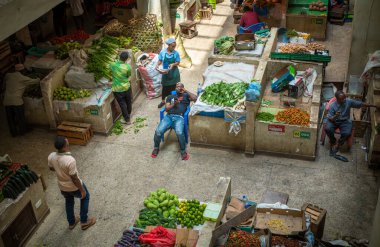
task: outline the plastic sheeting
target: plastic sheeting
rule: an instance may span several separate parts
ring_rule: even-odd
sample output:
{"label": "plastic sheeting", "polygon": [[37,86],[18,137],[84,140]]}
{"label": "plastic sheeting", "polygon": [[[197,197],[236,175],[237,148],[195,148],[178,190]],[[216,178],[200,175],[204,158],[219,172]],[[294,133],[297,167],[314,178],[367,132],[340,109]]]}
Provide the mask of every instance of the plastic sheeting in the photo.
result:
{"label": "plastic sheeting", "polygon": [[[255,73],[255,66],[250,64],[240,63],[235,63],[225,62],[223,66],[217,67],[213,65],[208,66],[208,67],[203,75],[205,79],[202,87],[203,89],[212,84],[218,82],[223,81],[227,83],[244,82],[250,83]],[[201,101],[199,96],[197,100],[191,108],[190,115],[194,115],[202,111],[209,112],[215,112],[219,111],[224,110],[225,107],[216,106],[210,105]]]}
{"label": "plastic sheeting", "polygon": [[66,73],[65,77],[65,81],[68,86],[68,87],[76,89],[92,89],[97,87],[98,86],[96,82],[95,83],[95,78],[93,73],[87,73],[83,68],[74,66],[71,66],[69,71]]}

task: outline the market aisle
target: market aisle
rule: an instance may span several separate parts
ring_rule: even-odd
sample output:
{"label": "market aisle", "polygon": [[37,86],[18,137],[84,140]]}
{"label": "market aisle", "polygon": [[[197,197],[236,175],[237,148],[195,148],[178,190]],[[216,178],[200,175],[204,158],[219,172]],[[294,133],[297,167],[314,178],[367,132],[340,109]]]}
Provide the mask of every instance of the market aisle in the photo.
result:
{"label": "market aisle", "polygon": [[[51,212],[30,240],[28,246],[111,246],[121,235],[123,230],[132,224],[147,194],[159,187],[163,187],[183,198],[196,198],[204,202],[213,196],[215,184],[220,176],[228,176],[232,178],[232,194],[238,197],[245,193],[251,200],[258,201],[267,189],[288,193],[290,197],[288,205],[299,209],[304,202],[310,202],[327,209],[328,213],[325,229],[325,238],[332,238],[341,235],[350,235],[360,238],[369,238],[369,230],[377,198],[378,184],[375,173],[363,163],[364,152],[360,148],[360,139],[350,154],[345,153],[350,159],[350,163],[343,163],[329,157],[327,147],[319,147],[319,157],[315,162],[303,161],[263,155],[248,157],[243,154],[224,150],[190,147],[190,160],[184,161],[180,160],[177,141],[173,133],[166,138],[157,159],[150,159],[154,129],[159,121],[159,113],[157,109],[158,99],[148,101],[143,94],[134,103],[133,117],[147,117],[147,126],[135,134],[132,126],[127,128],[127,133],[117,136],[108,136],[96,135],[87,146],[72,146],[72,152],[77,161],[79,171],[91,194],[90,213],[98,218],[96,225],[84,232],[78,227],[72,231],[68,230],[65,218],[64,201],[58,189],[55,176],[47,169],[47,156],[53,149],[53,140],[55,133],[47,130],[38,129],[22,138],[11,138],[5,125],[4,113],[0,113],[0,154],[7,153],[16,161],[30,164],[31,168],[44,176],[48,186],[47,199]],[[235,31],[228,2],[218,4],[217,12],[211,21],[204,21],[199,25],[199,37],[184,42],[194,63],[193,69],[181,71],[182,80],[189,89],[195,90],[197,81],[201,80],[215,37]],[[77,200],[76,209],[78,213],[79,204]]]}

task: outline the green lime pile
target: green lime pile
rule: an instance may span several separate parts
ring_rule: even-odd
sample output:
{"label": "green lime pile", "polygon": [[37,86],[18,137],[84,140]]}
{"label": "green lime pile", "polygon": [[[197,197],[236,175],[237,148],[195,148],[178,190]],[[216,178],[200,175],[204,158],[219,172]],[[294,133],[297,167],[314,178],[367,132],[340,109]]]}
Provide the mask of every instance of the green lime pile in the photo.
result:
{"label": "green lime pile", "polygon": [[184,227],[191,228],[198,225],[204,224],[205,220],[203,217],[204,210],[205,210],[207,205],[206,204],[202,204],[197,200],[184,200],[186,201],[181,201],[179,204],[179,210],[177,214],[177,222],[183,226]]}
{"label": "green lime pile", "polygon": [[61,100],[70,101],[74,100],[78,98],[82,98],[91,96],[91,91],[86,89],[75,90],[64,86],[60,87],[59,87],[54,90],[53,96],[55,100]]}
{"label": "green lime pile", "polygon": [[158,212],[163,215],[164,218],[173,217],[173,218],[176,216],[177,212],[176,206],[180,205],[179,204],[179,201],[177,196],[168,192],[168,191],[163,188],[159,188],[156,192],[151,192],[149,197],[148,197],[144,200],[144,204],[147,208],[152,209],[157,209]]}

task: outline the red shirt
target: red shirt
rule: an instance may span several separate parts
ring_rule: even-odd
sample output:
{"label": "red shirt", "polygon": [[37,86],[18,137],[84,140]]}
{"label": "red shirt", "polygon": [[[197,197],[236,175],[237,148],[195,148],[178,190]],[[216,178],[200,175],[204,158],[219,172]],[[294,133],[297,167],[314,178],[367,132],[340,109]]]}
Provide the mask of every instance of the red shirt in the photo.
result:
{"label": "red shirt", "polygon": [[257,14],[253,11],[246,11],[242,16],[240,22],[240,26],[244,27],[248,27],[254,24],[255,24],[259,23],[259,19]]}

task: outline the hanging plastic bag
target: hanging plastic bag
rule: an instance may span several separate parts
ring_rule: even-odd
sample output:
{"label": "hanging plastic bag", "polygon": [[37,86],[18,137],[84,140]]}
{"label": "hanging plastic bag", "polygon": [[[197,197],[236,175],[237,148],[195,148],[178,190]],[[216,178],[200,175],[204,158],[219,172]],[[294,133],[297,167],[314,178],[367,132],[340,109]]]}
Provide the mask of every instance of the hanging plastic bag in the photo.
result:
{"label": "hanging plastic bag", "polygon": [[225,108],[224,113],[224,120],[231,123],[230,125],[229,134],[233,134],[236,136],[240,133],[241,129],[241,123],[245,123],[246,117],[246,111],[235,111],[229,108]]}
{"label": "hanging plastic bag", "polygon": [[253,82],[251,83],[250,83],[248,88],[245,92],[246,100],[248,101],[255,102],[260,99],[261,89],[261,84],[258,82]]}
{"label": "hanging plastic bag", "polygon": [[176,240],[176,233],[165,228],[161,226],[158,226],[152,230],[148,233],[140,235],[139,237],[139,241],[144,244],[148,244],[153,247],[174,247]]}
{"label": "hanging plastic bag", "polygon": [[305,81],[304,88],[304,96],[307,97],[312,97],[313,93],[313,87],[315,80],[317,77],[317,73],[315,69],[311,68],[310,68],[306,70],[304,74],[304,83]]}

